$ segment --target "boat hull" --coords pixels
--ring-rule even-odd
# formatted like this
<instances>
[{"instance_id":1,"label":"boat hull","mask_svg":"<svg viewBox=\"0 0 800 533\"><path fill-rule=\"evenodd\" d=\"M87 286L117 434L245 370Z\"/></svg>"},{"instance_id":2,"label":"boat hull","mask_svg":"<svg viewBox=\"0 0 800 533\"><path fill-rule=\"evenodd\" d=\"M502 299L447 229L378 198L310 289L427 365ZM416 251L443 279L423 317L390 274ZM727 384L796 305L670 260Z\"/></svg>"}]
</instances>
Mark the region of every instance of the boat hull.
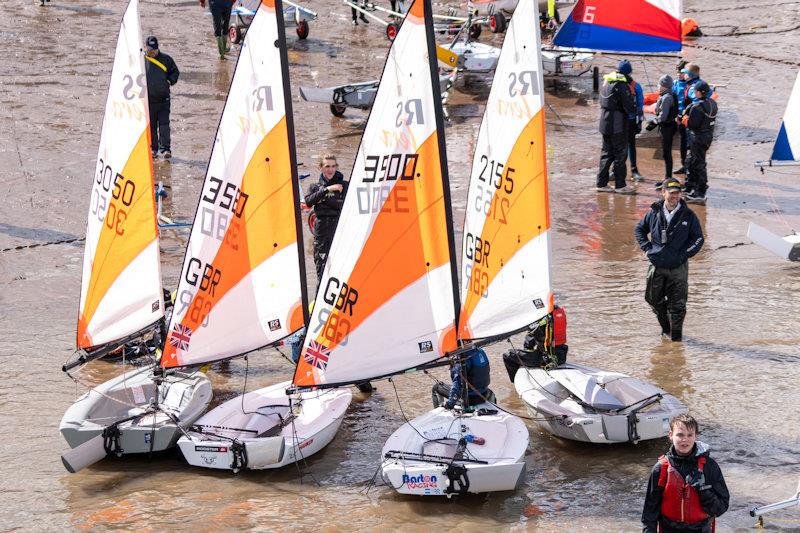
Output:
<instances>
[{"instance_id":1,"label":"boat hull","mask_svg":"<svg viewBox=\"0 0 800 533\"><path fill-rule=\"evenodd\" d=\"M390 436L383 448L381 471L384 481L402 494L426 496L451 496L456 494L453 489L462 488L463 492L478 493L513 490L520 484L525 474L524 456L529 440L528 430L519 418L499 410L492 404L485 403L475 407L493 410L495 414L479 416L475 414L460 414L440 407L420 416L402 426ZM458 440L468 434L485 439L485 444L466 443L465 456L486 462L482 463L452 459ZM447 471L450 463L464 468L466 483L451 483ZM445 439L437 441L431 439Z\"/></svg>"},{"instance_id":2,"label":"boat hull","mask_svg":"<svg viewBox=\"0 0 800 533\"><path fill-rule=\"evenodd\" d=\"M136 418L117 424L120 431L119 444L123 455L165 450L174 446L181 431L172 418L163 412L146 413L157 393L153 378L153 366L124 373L90 390L76 401L64 414L59 428L62 435L70 446L74 448L97 436L102 435L105 428L113 423L132 417ZM209 379L202 373L171 372L164 377L159 393L158 404L161 409L170 413L182 428L188 427L207 409L212 397L212 388Z\"/></svg>"},{"instance_id":3,"label":"boat hull","mask_svg":"<svg viewBox=\"0 0 800 533\"><path fill-rule=\"evenodd\" d=\"M215 469L232 470L234 463L233 439L246 446L248 459L244 467L255 470L279 468L317 453L330 443L336 435L352 397L350 390L342 388L301 393L299 402L294 398L291 410L285 390L292 382L286 381L232 399L220 405L196 421L195 428L203 428L203 433L192 430L178 440L178 446L190 465ZM250 451L257 447L270 449L272 453L256 455ZM281 428L280 421L293 416L292 421Z\"/></svg>"},{"instance_id":4,"label":"boat hull","mask_svg":"<svg viewBox=\"0 0 800 533\"><path fill-rule=\"evenodd\" d=\"M664 437L669 433L669 420L679 414L689 412L687 408L673 396L654 386L624 374L606 372L593 368L580 365L567 364L550 371L537 368L520 368L515 377L514 384L528 411L541 428L561 438L591 443L606 444L633 442ZM580 391L572 388L578 381L575 376L582 378ZM647 404L655 395L661 395L660 400ZM613 406L609 395L613 396L618 403ZM593 409L581 404L596 405ZM572 376L572 383L567 381Z\"/></svg>"}]
</instances>

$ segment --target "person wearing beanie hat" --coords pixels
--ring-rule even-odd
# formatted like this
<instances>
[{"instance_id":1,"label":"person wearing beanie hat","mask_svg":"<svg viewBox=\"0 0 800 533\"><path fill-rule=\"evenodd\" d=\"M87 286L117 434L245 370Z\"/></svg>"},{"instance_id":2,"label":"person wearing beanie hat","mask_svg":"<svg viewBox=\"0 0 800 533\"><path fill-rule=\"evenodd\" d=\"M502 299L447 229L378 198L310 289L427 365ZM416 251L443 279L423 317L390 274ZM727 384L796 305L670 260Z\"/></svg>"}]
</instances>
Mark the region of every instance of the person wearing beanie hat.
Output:
<instances>
[{"instance_id":1,"label":"person wearing beanie hat","mask_svg":"<svg viewBox=\"0 0 800 533\"><path fill-rule=\"evenodd\" d=\"M633 69L631 64L626 58L618 63L617 71L622 74L627 76L631 74Z\"/></svg>"},{"instance_id":2,"label":"person wearing beanie hat","mask_svg":"<svg viewBox=\"0 0 800 533\"><path fill-rule=\"evenodd\" d=\"M672 92L673 80L671 76L667 75L663 75L659 81L659 97L656 103L655 112L656 116L648 123L647 130L650 131L658 127L660 132L663 157L665 165L665 180L672 178L673 164L672 152L673 140L677 127L676 118L678 114L674 96Z\"/></svg>"},{"instance_id":3,"label":"person wearing beanie hat","mask_svg":"<svg viewBox=\"0 0 800 533\"><path fill-rule=\"evenodd\" d=\"M634 232L636 240L650 262L647 274L645 299L657 317L661 330L662 336L676 342L682 340L682 331L688 295L688 260L700 251L704 242L703 231L698 218L681 197L683 187L677 179L673 178L664 181L661 190L662 199L652 204L650 209L636 226Z\"/></svg>"},{"instance_id":4,"label":"person wearing beanie hat","mask_svg":"<svg viewBox=\"0 0 800 533\"><path fill-rule=\"evenodd\" d=\"M229 51L228 42L228 35L230 23L230 18L233 6L233 0L209 0L209 10L212 16L215 39L217 44L219 56L220 60L225 60L225 54ZM199 4L204 9L206 5L206 0L199 0Z\"/></svg>"},{"instance_id":5,"label":"person wearing beanie hat","mask_svg":"<svg viewBox=\"0 0 800 533\"><path fill-rule=\"evenodd\" d=\"M684 115L688 134L689 152L687 163L687 174L686 185L688 190L686 198L689 203L704 203L708 187L707 176L706 154L712 142L715 122L718 111L716 102L709 98L710 88L707 83L701 80L694 87L698 100L689 104Z\"/></svg>"},{"instance_id":6,"label":"person wearing beanie hat","mask_svg":"<svg viewBox=\"0 0 800 533\"><path fill-rule=\"evenodd\" d=\"M599 131L602 135L603 141L600 160L600 166L596 181L596 192L614 192L622 194L635 194L635 189L626 185L626 175L628 116L635 114L634 101L626 76L623 72L617 71L604 76L604 82L600 92L600 101L601 113L599 123ZM614 173L616 189L608 186L612 164ZM631 72L630 63L623 60L617 68Z\"/></svg>"},{"instance_id":7,"label":"person wearing beanie hat","mask_svg":"<svg viewBox=\"0 0 800 533\"><path fill-rule=\"evenodd\" d=\"M155 159L159 153L166 159L171 158L170 113L170 87L177 82L180 74L177 66L172 58L159 50L158 41L155 36L149 36L145 42L145 71L146 75L150 121L151 143L152 154Z\"/></svg>"}]
</instances>

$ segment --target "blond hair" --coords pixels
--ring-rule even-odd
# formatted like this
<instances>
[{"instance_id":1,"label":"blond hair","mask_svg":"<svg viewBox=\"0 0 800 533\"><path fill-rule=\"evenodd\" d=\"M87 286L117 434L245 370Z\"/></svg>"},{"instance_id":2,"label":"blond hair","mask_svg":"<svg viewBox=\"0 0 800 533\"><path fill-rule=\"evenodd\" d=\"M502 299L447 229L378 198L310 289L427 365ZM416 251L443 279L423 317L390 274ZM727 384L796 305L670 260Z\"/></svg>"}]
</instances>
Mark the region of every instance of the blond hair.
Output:
<instances>
[{"instance_id":1,"label":"blond hair","mask_svg":"<svg viewBox=\"0 0 800 533\"><path fill-rule=\"evenodd\" d=\"M332 160L338 164L338 162L336 156L330 153L325 153L321 155L319 159L318 164L320 168L322 167L325 160Z\"/></svg>"}]
</instances>

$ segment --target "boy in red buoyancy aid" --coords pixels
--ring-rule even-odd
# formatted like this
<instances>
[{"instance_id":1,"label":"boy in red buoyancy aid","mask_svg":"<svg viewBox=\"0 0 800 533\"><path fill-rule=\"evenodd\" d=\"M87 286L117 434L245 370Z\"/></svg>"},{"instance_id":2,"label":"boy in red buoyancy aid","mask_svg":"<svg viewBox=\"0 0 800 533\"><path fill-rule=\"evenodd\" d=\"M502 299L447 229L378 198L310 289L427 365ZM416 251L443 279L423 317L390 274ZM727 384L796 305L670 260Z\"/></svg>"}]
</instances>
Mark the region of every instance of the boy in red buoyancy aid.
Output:
<instances>
[{"instance_id":1,"label":"boy in red buoyancy aid","mask_svg":"<svg viewBox=\"0 0 800 533\"><path fill-rule=\"evenodd\" d=\"M643 533L677 533L695 532L710 533L714 531L714 519L727 511L729 503L729 493L720 468L716 461L709 456L709 445L696 440L699 432L697 421L686 413L671 419L669 437L671 445L666 455L660 457L650 474L642 516Z\"/></svg>"}]
</instances>

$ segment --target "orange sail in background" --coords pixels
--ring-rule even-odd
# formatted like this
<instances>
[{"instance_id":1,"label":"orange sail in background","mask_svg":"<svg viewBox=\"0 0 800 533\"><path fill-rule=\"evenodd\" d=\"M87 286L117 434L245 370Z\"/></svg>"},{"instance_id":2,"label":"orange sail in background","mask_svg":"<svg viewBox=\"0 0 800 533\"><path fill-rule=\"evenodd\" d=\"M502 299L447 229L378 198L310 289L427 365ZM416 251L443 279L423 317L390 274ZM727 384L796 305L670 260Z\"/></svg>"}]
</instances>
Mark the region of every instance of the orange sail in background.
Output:
<instances>
[{"instance_id":1,"label":"orange sail in background","mask_svg":"<svg viewBox=\"0 0 800 533\"><path fill-rule=\"evenodd\" d=\"M143 56L140 46L142 41L138 11L138 0L131 0L124 15L118 39L107 100L95 173L92 182L84 256L80 306L77 333L77 347L85 349L102 345L130 335L159 320L164 313L159 256L158 237L149 132L149 120Z\"/></svg>"}]
</instances>

